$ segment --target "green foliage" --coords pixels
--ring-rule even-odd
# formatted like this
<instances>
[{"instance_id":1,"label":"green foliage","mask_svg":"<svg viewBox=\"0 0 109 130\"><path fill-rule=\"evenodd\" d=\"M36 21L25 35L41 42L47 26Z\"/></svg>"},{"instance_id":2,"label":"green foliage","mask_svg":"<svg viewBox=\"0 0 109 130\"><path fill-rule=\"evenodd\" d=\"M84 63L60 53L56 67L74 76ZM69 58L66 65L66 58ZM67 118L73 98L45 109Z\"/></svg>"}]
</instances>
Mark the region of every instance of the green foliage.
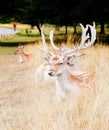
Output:
<instances>
[{"instance_id":1,"label":"green foliage","mask_svg":"<svg viewBox=\"0 0 109 130\"><path fill-rule=\"evenodd\" d=\"M109 1L107 0L85 0L68 1L70 0L65 1L59 0L54 1L48 0L41 0L43 1L35 0L2 0L0 4L0 21L3 22L8 22L12 20L16 20L21 22L26 23L33 25L35 25L41 23L41 24L46 23L51 23L59 25L67 25L71 24L72 25L74 21L81 22L85 23L95 21L100 23L101 20L105 20L103 21L108 23L109 19L107 14L109 13Z\"/></svg>"},{"instance_id":2,"label":"green foliage","mask_svg":"<svg viewBox=\"0 0 109 130\"><path fill-rule=\"evenodd\" d=\"M18 22L23 23L29 24L33 26L37 26L38 29L40 33L42 33L41 32L40 28L42 24L48 23L62 26L66 26L66 27L70 25L73 26L75 22L76 23L83 23L84 25L88 23L91 24L94 20L97 24L98 22L101 26L101 33L105 33L104 26L105 23L109 24L109 19L108 15L109 13L109 1L107 0L71 0L73 1L67 0L68 1L58 0L55 1L47 0L6 0L1 0L0 7L0 22L4 23L8 23L14 21Z\"/></svg>"}]
</instances>

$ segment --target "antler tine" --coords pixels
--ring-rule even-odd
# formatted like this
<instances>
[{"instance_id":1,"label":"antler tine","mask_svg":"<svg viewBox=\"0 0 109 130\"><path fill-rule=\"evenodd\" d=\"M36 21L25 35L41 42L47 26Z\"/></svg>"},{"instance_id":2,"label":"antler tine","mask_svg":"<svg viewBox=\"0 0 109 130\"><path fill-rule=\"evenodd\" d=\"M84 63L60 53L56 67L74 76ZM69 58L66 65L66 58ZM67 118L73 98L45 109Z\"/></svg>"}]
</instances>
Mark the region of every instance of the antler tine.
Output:
<instances>
[{"instance_id":1,"label":"antler tine","mask_svg":"<svg viewBox=\"0 0 109 130\"><path fill-rule=\"evenodd\" d=\"M85 34L83 33L81 42L79 46L78 45L78 50L80 50L88 48L93 45L96 39L96 35L95 22L93 22L93 26L92 26L88 24L86 26L85 30ZM91 33L91 40L89 40L89 36L90 35L86 36L86 32L88 29L89 26ZM88 40L88 42L86 45L85 41Z\"/></svg>"},{"instance_id":2,"label":"antler tine","mask_svg":"<svg viewBox=\"0 0 109 130\"><path fill-rule=\"evenodd\" d=\"M91 31L91 41L89 41L91 45L93 45L96 39L96 33L95 22L93 22L93 26L89 25L88 26L90 27Z\"/></svg>"},{"instance_id":3,"label":"antler tine","mask_svg":"<svg viewBox=\"0 0 109 130\"><path fill-rule=\"evenodd\" d=\"M89 35L86 35L86 33L88 29L88 25L86 25L86 29L80 22L80 25L82 29L82 36L81 41L79 46L78 44L77 50L83 49L81 48L83 47L85 42L89 37Z\"/></svg>"},{"instance_id":4,"label":"antler tine","mask_svg":"<svg viewBox=\"0 0 109 130\"><path fill-rule=\"evenodd\" d=\"M63 44L61 48L59 48L54 44L53 39L53 35L55 30L51 30L49 36L51 44L53 49L59 52L60 55L64 55L62 54L65 53L67 50L68 52L68 49L64 47L64 46Z\"/></svg>"},{"instance_id":5,"label":"antler tine","mask_svg":"<svg viewBox=\"0 0 109 130\"><path fill-rule=\"evenodd\" d=\"M53 35L55 30L51 30L49 36L51 44L53 49L57 51L60 51L60 48L56 47L53 41Z\"/></svg>"},{"instance_id":6,"label":"antler tine","mask_svg":"<svg viewBox=\"0 0 109 130\"><path fill-rule=\"evenodd\" d=\"M78 50L83 46L85 41L90 37L88 36L86 36L86 32L88 28L88 26L86 26L86 29L83 25L83 24L80 23L80 24L82 31L82 37L80 45L77 45L75 48L68 52L64 53L65 56L68 55L72 54Z\"/></svg>"},{"instance_id":7,"label":"antler tine","mask_svg":"<svg viewBox=\"0 0 109 130\"><path fill-rule=\"evenodd\" d=\"M92 26L88 24L87 23L87 27L89 27L91 32L91 40L88 39L88 43L86 45L84 42L83 46L79 46L78 49L78 50L88 48L93 45L96 39L96 33L95 22L93 22L93 26Z\"/></svg>"},{"instance_id":8,"label":"antler tine","mask_svg":"<svg viewBox=\"0 0 109 130\"><path fill-rule=\"evenodd\" d=\"M54 56L54 54L53 53L46 50L37 46L37 47L40 51L44 52L50 56Z\"/></svg>"},{"instance_id":9,"label":"antler tine","mask_svg":"<svg viewBox=\"0 0 109 130\"><path fill-rule=\"evenodd\" d=\"M42 44L43 42L43 48L41 48L37 46L37 48L41 51L42 51L51 56L55 55L51 52L49 52L45 39L44 30L44 25L42 25L41 30Z\"/></svg>"},{"instance_id":10,"label":"antler tine","mask_svg":"<svg viewBox=\"0 0 109 130\"><path fill-rule=\"evenodd\" d=\"M63 51L69 51L69 49L67 48L62 44Z\"/></svg>"},{"instance_id":11,"label":"antler tine","mask_svg":"<svg viewBox=\"0 0 109 130\"><path fill-rule=\"evenodd\" d=\"M93 26L95 29L96 26L94 20L93 22Z\"/></svg>"},{"instance_id":12,"label":"antler tine","mask_svg":"<svg viewBox=\"0 0 109 130\"><path fill-rule=\"evenodd\" d=\"M42 39L43 47L47 52L48 50L48 48L46 44L44 32L44 25L42 25L41 32Z\"/></svg>"}]
</instances>

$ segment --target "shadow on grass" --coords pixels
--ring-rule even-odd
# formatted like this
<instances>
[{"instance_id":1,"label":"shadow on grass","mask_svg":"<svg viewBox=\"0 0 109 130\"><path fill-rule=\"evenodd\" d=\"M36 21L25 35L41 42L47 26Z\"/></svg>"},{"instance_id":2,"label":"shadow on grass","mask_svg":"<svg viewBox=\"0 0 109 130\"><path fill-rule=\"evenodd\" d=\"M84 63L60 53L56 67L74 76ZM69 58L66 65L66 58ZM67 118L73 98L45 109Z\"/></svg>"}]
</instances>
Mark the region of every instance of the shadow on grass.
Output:
<instances>
[{"instance_id":1,"label":"shadow on grass","mask_svg":"<svg viewBox=\"0 0 109 130\"><path fill-rule=\"evenodd\" d=\"M35 34L31 33L27 34L26 33L22 34L23 33L17 33L18 36L22 36L33 37L40 37L40 34Z\"/></svg>"},{"instance_id":2,"label":"shadow on grass","mask_svg":"<svg viewBox=\"0 0 109 130\"><path fill-rule=\"evenodd\" d=\"M35 41L27 41L29 42L25 41L20 42L22 41L18 42L0 42L0 46L18 46L20 44L24 45L28 44L32 43L30 44L35 44Z\"/></svg>"},{"instance_id":3,"label":"shadow on grass","mask_svg":"<svg viewBox=\"0 0 109 130\"><path fill-rule=\"evenodd\" d=\"M0 42L0 46L18 46L20 44L24 45L29 44L35 44L42 40L41 36L38 34L23 34L19 33L17 34L20 38L20 36L23 37L23 36L26 37L24 36L29 37L34 37L32 38L36 37L35 40L27 40L24 38L26 40L21 41L17 41L11 42L12 41L8 42ZM68 41L67 42L69 35L64 34L60 33L62 34L54 34L53 40L56 45L60 45L61 43L65 43L65 45ZM109 35L103 35L97 34L97 38L95 43L103 44L108 45L109 45ZM75 34L77 35L72 35L72 38L70 39L70 43L76 45L74 44L79 44L81 40L81 34ZM46 43L50 43L49 35L45 35L45 37Z\"/></svg>"}]
</instances>

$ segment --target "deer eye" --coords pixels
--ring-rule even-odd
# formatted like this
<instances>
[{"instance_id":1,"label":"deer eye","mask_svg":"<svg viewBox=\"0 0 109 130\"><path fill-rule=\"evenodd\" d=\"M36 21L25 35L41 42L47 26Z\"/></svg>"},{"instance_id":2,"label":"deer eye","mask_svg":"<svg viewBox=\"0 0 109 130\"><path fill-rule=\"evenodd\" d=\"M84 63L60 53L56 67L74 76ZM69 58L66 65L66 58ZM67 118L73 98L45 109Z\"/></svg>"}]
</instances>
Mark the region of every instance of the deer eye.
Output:
<instances>
[{"instance_id":1,"label":"deer eye","mask_svg":"<svg viewBox=\"0 0 109 130\"><path fill-rule=\"evenodd\" d=\"M64 63L61 62L59 63L58 64L58 65L62 65Z\"/></svg>"}]
</instances>

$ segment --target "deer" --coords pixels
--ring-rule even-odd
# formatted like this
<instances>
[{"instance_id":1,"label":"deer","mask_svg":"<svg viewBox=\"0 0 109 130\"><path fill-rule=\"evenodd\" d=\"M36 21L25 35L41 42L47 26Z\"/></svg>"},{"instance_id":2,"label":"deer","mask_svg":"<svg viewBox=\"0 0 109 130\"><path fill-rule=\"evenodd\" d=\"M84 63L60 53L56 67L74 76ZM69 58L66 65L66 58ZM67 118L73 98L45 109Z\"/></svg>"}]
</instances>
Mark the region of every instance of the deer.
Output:
<instances>
[{"instance_id":1,"label":"deer","mask_svg":"<svg viewBox=\"0 0 109 130\"><path fill-rule=\"evenodd\" d=\"M47 81L46 82L51 80L53 79L54 81L54 78L52 78L48 75L49 65L47 62L45 62L41 64L37 69L35 73L35 82L40 81L38 82L43 82ZM49 56L54 56L54 55L50 50L49 52L49 48L47 46L44 33L44 25L42 25L41 29L41 33L43 48L41 48L37 46L37 48L41 51L46 53L48 57ZM73 53L73 56L70 56L68 57L69 61L67 63L68 67L73 70L79 70L79 69L76 58L77 57L77 53L75 56ZM62 54L63 52L65 53L67 51L69 50L64 48L65 47L61 48L56 47L53 41L53 36L54 30L51 30L49 36L51 45L53 48L55 50ZM82 54L78 54L78 57L84 55ZM83 30L85 30L84 28Z\"/></svg>"},{"instance_id":2,"label":"deer","mask_svg":"<svg viewBox=\"0 0 109 130\"><path fill-rule=\"evenodd\" d=\"M19 62L21 63L25 63L23 62L27 63L32 59L33 55L33 53L25 53L24 50L24 46L23 45L19 45L16 49L15 54L19 55Z\"/></svg>"},{"instance_id":3,"label":"deer","mask_svg":"<svg viewBox=\"0 0 109 130\"><path fill-rule=\"evenodd\" d=\"M56 97L59 101L61 98L65 98L64 90L68 90L73 92L76 93L80 93L83 88L89 89L90 87L90 85L93 80L93 76L90 74L81 70L72 71L69 66L69 56L74 56L77 51L91 47L94 43L96 39L96 33L95 24L92 25L94 26L87 25L91 30L91 34L92 36L89 40L89 36L87 36L83 33L87 31L84 31L84 28L82 24L79 25L82 27L82 36L81 41L79 45L73 49L65 51L60 55L52 55L48 58L44 58L44 59L49 66L49 70L48 75L52 77L55 77L56 85ZM60 51L60 48L54 48L56 49ZM53 41L52 39L52 44L54 45ZM72 66L74 66L74 63L72 63ZM87 44L86 42L87 40Z\"/></svg>"},{"instance_id":4,"label":"deer","mask_svg":"<svg viewBox=\"0 0 109 130\"><path fill-rule=\"evenodd\" d=\"M68 62L66 63L67 69L69 69L69 71L80 70L77 63L76 58L77 57L83 56L85 54L74 53L74 50L76 53L76 48L71 50L67 49L64 47L60 48L56 47L53 41L53 34L54 30L50 31L50 36L49 34L50 40L50 42L54 50L58 51L60 55L61 59L63 56L63 58L68 60L65 60ZM48 77L48 72L50 68L50 66L48 62L47 63L45 59L45 62L41 64L37 70L36 69L35 75L35 79L37 79L39 81L50 81L51 79L55 80L54 79L52 76L49 75ZM44 24L41 29L41 34L42 38L43 48L36 47L40 50L44 52L48 55L50 56L48 57L53 57L57 56L55 55L51 52L50 52L48 47L47 46L45 39L44 32ZM86 28L81 24L80 25L82 28L82 39L84 36L84 41L88 39L89 37L90 36L86 36L86 32L88 27L90 27L91 29L91 30L92 35L93 35L93 34L92 31L93 33L92 28L96 29L95 28L95 25L93 25L93 27L90 25L87 25ZM83 44L83 38L81 41L81 44ZM92 36L92 38L94 37ZM53 78L50 78L51 77Z\"/></svg>"}]
</instances>

